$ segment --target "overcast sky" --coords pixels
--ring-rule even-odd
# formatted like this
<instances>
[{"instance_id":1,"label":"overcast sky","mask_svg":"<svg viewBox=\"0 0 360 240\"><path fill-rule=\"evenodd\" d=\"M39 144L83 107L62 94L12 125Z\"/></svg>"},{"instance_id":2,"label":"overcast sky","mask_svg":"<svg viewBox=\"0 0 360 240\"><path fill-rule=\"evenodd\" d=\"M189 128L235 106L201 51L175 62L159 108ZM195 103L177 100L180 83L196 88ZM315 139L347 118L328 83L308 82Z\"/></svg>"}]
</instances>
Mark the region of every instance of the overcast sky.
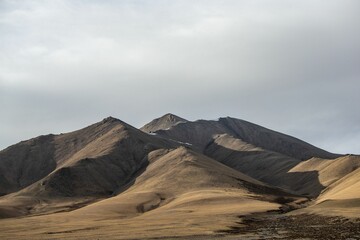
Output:
<instances>
[{"instance_id":1,"label":"overcast sky","mask_svg":"<svg viewBox=\"0 0 360 240\"><path fill-rule=\"evenodd\" d=\"M170 112L191 120L201 119L214 119L224 116L230 116L250 121L278 131L292 135L332 152L360 154L360 0L302 0L186 1L182 0L150 1L53 0L49 1L0 0L0 149L29 138L43 134L68 132L99 121L110 115L138 127L155 118Z\"/></svg>"}]
</instances>

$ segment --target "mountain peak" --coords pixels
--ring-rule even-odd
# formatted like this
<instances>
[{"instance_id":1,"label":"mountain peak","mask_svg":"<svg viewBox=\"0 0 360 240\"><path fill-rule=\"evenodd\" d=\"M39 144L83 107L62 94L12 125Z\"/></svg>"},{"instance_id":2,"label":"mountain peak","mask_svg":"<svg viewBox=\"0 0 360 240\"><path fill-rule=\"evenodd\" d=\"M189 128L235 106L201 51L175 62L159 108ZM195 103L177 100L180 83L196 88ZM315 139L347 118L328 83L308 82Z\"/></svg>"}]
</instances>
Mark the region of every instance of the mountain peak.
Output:
<instances>
[{"instance_id":1,"label":"mountain peak","mask_svg":"<svg viewBox=\"0 0 360 240\"><path fill-rule=\"evenodd\" d=\"M147 132L154 132L160 130L165 130L171 128L171 127L183 122L187 122L189 121L176 115L171 113L167 113L167 114L155 119L149 123L140 128L142 131Z\"/></svg>"},{"instance_id":2,"label":"mountain peak","mask_svg":"<svg viewBox=\"0 0 360 240\"><path fill-rule=\"evenodd\" d=\"M183 122L187 121L187 120L180 117L171 113L168 113L159 118L160 119L164 119L170 122L174 122L185 121Z\"/></svg>"},{"instance_id":3,"label":"mountain peak","mask_svg":"<svg viewBox=\"0 0 360 240\"><path fill-rule=\"evenodd\" d=\"M105 118L104 117L103 122L111 122L120 121L120 120L111 116Z\"/></svg>"}]
</instances>

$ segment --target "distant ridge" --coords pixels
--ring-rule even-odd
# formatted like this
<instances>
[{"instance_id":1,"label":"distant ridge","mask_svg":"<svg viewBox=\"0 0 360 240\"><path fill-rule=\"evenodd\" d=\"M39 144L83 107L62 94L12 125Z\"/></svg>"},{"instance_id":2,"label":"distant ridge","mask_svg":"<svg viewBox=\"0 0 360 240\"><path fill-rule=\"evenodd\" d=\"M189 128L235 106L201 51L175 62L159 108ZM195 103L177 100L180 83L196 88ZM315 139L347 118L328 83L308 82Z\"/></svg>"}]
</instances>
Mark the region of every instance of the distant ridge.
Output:
<instances>
[{"instance_id":1,"label":"distant ridge","mask_svg":"<svg viewBox=\"0 0 360 240\"><path fill-rule=\"evenodd\" d=\"M141 130L148 133L154 132L160 130L166 130L180 123L188 122L189 121L185 119L170 113L168 113L160 117L153 120L149 123L140 128L140 130Z\"/></svg>"},{"instance_id":2,"label":"distant ridge","mask_svg":"<svg viewBox=\"0 0 360 240\"><path fill-rule=\"evenodd\" d=\"M305 160L314 157L332 159L340 156L341 155L331 153L291 136L265 128L261 126L242 120L229 117L224 118L220 118L216 121L212 120L206 120L188 121L182 124L174 124L171 128L155 130L152 131L165 138L169 138L181 142L186 142L191 144L196 147L198 151L205 151L206 147L213 142L215 136L222 134L228 134L245 142L261 148L276 152L301 160Z\"/></svg>"}]
</instances>

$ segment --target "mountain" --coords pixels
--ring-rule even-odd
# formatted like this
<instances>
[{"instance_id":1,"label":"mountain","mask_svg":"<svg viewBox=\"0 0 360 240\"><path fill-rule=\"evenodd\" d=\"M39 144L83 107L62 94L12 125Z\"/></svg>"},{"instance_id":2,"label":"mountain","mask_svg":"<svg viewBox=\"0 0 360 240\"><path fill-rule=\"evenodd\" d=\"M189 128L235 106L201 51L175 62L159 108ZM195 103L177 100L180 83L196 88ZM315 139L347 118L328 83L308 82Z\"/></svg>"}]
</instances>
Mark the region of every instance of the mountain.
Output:
<instances>
[{"instance_id":1,"label":"mountain","mask_svg":"<svg viewBox=\"0 0 360 240\"><path fill-rule=\"evenodd\" d=\"M279 196L288 197L292 201L298 197L281 190L264 184L222 164L199 153L197 153L185 147L180 147L172 150L156 150L149 154L149 165L145 171L137 178L134 184L121 194L113 197L77 210L72 214L89 215L102 215L106 210L110 216L118 217L120 211L120 217L125 218L132 214L137 215L142 214L164 206L164 209L175 208L185 205L207 205L206 198L221 197L226 201L226 195L230 192L236 192L235 197L239 199L252 199L258 201L264 201L264 205L272 201L275 205ZM194 196L198 196L202 191L210 194L206 197L194 201Z\"/></svg>"},{"instance_id":2,"label":"mountain","mask_svg":"<svg viewBox=\"0 0 360 240\"><path fill-rule=\"evenodd\" d=\"M1 187L3 193L15 192L0 199L0 216L2 207L6 208L8 202L13 208L24 212L32 213L46 211L46 208L39 208L35 206L40 201L49 200L62 197L82 198L86 201L112 195L120 188L129 182L148 165L147 154L155 149L177 147L176 143L144 133L133 127L119 120L109 117L98 123L74 132L58 135L43 136L14 145L0 152L0 176L2 176Z\"/></svg>"},{"instance_id":3,"label":"mountain","mask_svg":"<svg viewBox=\"0 0 360 240\"><path fill-rule=\"evenodd\" d=\"M201 120L193 122L187 121L166 129L160 129L154 132L159 136L179 142L183 142L187 143L195 150L201 152L210 157L230 167L261 181L287 190L287 191L312 197L318 196L325 187L317 181L318 177L317 172L310 169L306 173L302 173L300 177L296 172L288 172L293 168L305 160L314 157L326 159L333 159L339 157L340 155L327 152L298 139L242 120L227 117L214 121ZM313 189L302 187L309 184L314 185ZM303 175L307 176L305 179Z\"/></svg>"},{"instance_id":4,"label":"mountain","mask_svg":"<svg viewBox=\"0 0 360 240\"><path fill-rule=\"evenodd\" d=\"M48 211L46 215L32 215L30 222L35 221L37 226L47 226L41 231L36 231L37 227L28 229L23 239L52 238L78 239L80 235L87 239L97 238L112 239L145 239L150 237L179 236L190 236L206 232L213 232L221 228L226 228L229 223L237 219L238 214L246 215L252 213L278 210L284 204L295 205L305 199L264 184L203 155L184 147L179 147L172 149L161 149L155 150L148 154L149 166L130 185L125 187L121 193L99 201L90 203L72 211L67 210L55 214ZM29 225L29 220L25 218L10 218L1 221L6 225L21 229ZM11 232L12 227L4 229L0 226L3 236L7 239L22 239L18 233Z\"/></svg>"},{"instance_id":5,"label":"mountain","mask_svg":"<svg viewBox=\"0 0 360 240\"><path fill-rule=\"evenodd\" d=\"M146 163L145 155L151 150L166 146L166 147L175 146L176 144L144 133L125 123L114 118L109 117L98 123L77 131L65 134L41 136L12 146L0 152L0 176L2 176L1 187L3 194L17 191L32 184L45 177L48 177L41 184L47 188L64 195L83 194L97 191L92 184L91 189L84 189L80 182L84 181L87 184L92 183L96 183L96 177L100 171L112 180L119 179L118 175L121 175L121 180L115 185L119 185L142 167L141 166ZM62 189L60 185L54 184L54 180L57 179L55 182L70 180L72 188ZM108 172L104 167L104 163L111 164L113 172ZM107 186L107 191L113 191L115 186ZM70 178L76 178L78 182L75 184ZM95 177L92 179L84 175L86 175ZM110 176L113 174L118 176Z\"/></svg>"},{"instance_id":6,"label":"mountain","mask_svg":"<svg viewBox=\"0 0 360 240\"><path fill-rule=\"evenodd\" d=\"M228 117L214 121L200 120L193 122L188 121L184 123L175 125L168 129L160 129L154 132L161 136L181 142L186 142L192 144L198 151L206 151L207 146L212 143L214 136L221 134L226 134L240 139L245 142L264 149L280 153L300 160L304 160L315 157L330 159L338 157L339 155L330 153L324 150L318 148L298 139L260 126L246 121Z\"/></svg>"},{"instance_id":7,"label":"mountain","mask_svg":"<svg viewBox=\"0 0 360 240\"><path fill-rule=\"evenodd\" d=\"M153 120L139 129L143 131L149 133L155 132L159 130L165 130L170 128L180 123L183 123L188 122L186 119L182 118L170 113L168 113L159 118L157 118Z\"/></svg>"},{"instance_id":8,"label":"mountain","mask_svg":"<svg viewBox=\"0 0 360 240\"><path fill-rule=\"evenodd\" d=\"M215 120L190 121L169 113L152 121L139 129L113 117L108 117L97 123L76 131L59 135L49 134L18 143L0 151L0 238L5 239L99 239L136 239L178 237L202 235L210 238L221 232L239 232L248 217L257 215L270 219L276 213L291 211L291 215L311 214L355 218L360 215L359 175L360 156L335 154L323 150L301 140L243 120L228 117Z\"/></svg>"}]
</instances>

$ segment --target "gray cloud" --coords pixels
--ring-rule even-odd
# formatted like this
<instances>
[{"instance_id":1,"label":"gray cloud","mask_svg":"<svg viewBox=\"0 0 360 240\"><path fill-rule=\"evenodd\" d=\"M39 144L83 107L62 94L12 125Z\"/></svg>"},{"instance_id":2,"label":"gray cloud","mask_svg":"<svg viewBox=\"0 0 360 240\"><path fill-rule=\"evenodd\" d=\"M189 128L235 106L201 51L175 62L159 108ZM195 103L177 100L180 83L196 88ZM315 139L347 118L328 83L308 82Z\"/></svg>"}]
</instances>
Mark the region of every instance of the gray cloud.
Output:
<instances>
[{"instance_id":1,"label":"gray cloud","mask_svg":"<svg viewBox=\"0 0 360 240\"><path fill-rule=\"evenodd\" d=\"M70 131L112 115L138 127L163 113L171 112L193 120L200 118L211 119L228 115L248 120L293 135L330 151L360 153L360 113L358 109L360 82L360 5L358 0L298 1L277 0L271 1L104 1L13 1L0 1L0 148L40 134Z\"/></svg>"}]
</instances>

